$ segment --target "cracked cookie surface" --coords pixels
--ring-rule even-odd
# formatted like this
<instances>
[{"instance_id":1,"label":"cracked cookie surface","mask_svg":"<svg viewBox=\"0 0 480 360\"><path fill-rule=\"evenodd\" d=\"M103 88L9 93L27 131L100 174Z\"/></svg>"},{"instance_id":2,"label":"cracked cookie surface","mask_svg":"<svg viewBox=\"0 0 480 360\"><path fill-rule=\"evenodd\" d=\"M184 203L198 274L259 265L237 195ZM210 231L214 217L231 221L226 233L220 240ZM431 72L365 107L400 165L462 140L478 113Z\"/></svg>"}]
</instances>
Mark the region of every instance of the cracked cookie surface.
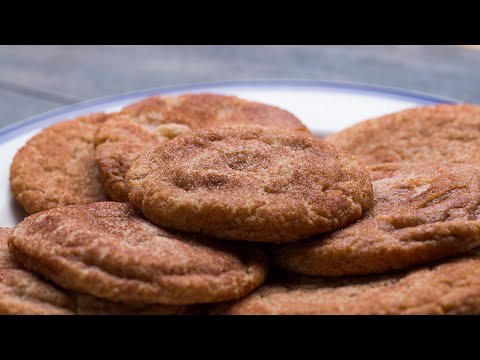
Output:
<instances>
[{"instance_id":1,"label":"cracked cookie surface","mask_svg":"<svg viewBox=\"0 0 480 360\"><path fill-rule=\"evenodd\" d=\"M213 94L187 94L176 97L152 97L133 104L113 115L110 120L101 127L95 139L96 146L95 155L104 189L111 199L124 202L128 201L128 189L125 182L125 175L132 164L143 152L159 144L186 132L197 129L230 125L255 124L308 131L302 123L292 114L277 107L245 100L232 96Z\"/></svg>"},{"instance_id":2,"label":"cracked cookie surface","mask_svg":"<svg viewBox=\"0 0 480 360\"><path fill-rule=\"evenodd\" d=\"M107 200L98 178L98 171L95 161L93 140L99 124L106 120L107 114L94 114L83 117L79 117L73 120L57 123L43 130L27 142L25 146L20 149L15 156L10 169L10 181L11 189L16 199L24 208L30 214L49 209L68 205L88 203Z\"/></svg>"},{"instance_id":3,"label":"cracked cookie surface","mask_svg":"<svg viewBox=\"0 0 480 360\"><path fill-rule=\"evenodd\" d=\"M426 164L387 163L368 167L374 190L373 206L362 219L346 228L301 242L274 249L274 261L284 269L302 274L328 276L354 275L379 273L395 269L401 269L463 253L480 245L480 171L474 165L444 163L436 165Z\"/></svg>"},{"instance_id":4,"label":"cracked cookie surface","mask_svg":"<svg viewBox=\"0 0 480 360\"><path fill-rule=\"evenodd\" d=\"M124 303L164 304L181 305L212 302L238 298L252 291L264 281L268 269L266 255L260 250L236 244L225 244L165 231L142 218L133 207L126 203L105 202L54 209L29 216L17 226L9 240L9 246L16 260L26 268L39 273L61 287L101 298Z\"/></svg>"},{"instance_id":5,"label":"cracked cookie surface","mask_svg":"<svg viewBox=\"0 0 480 360\"><path fill-rule=\"evenodd\" d=\"M467 104L441 104L410 109L367 120L337 133L326 137L325 140L355 155L367 165L385 162L446 162L480 164L480 106Z\"/></svg>"},{"instance_id":6,"label":"cracked cookie surface","mask_svg":"<svg viewBox=\"0 0 480 360\"><path fill-rule=\"evenodd\" d=\"M309 236L343 227L359 218L372 203L372 187L366 169L353 157L325 142L298 131L254 126L239 126L195 131L174 139L150 151L134 163L126 177L131 190L129 198L132 204L143 212L148 219L161 226L182 231L200 233L222 239L267 242L284 242L295 241Z\"/></svg>"},{"instance_id":7,"label":"cracked cookie surface","mask_svg":"<svg viewBox=\"0 0 480 360\"><path fill-rule=\"evenodd\" d=\"M247 314L281 314L285 315L296 314L302 315L317 314L390 314L394 315L407 314L478 314L480 310L480 259L478 255L469 255L464 257L401 273L350 278L317 278L298 275L285 276L285 277L264 285L248 296L235 302L215 306L211 308L211 313L236 315Z\"/></svg>"}]
</instances>

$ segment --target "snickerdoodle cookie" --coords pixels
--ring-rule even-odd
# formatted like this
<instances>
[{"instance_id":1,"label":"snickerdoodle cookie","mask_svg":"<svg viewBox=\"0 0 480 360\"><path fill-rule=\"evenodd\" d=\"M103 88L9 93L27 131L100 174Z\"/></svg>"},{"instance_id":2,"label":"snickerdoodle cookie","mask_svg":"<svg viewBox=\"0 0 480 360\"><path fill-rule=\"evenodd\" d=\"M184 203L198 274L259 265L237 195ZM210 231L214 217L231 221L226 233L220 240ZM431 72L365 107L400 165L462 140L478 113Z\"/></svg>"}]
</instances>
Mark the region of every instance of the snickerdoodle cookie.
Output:
<instances>
[{"instance_id":1,"label":"snickerdoodle cookie","mask_svg":"<svg viewBox=\"0 0 480 360\"><path fill-rule=\"evenodd\" d=\"M235 302L215 306L210 311L214 314L281 314L285 315L296 314L304 315L315 314L393 314L480 314L480 258L477 254L463 257L402 273L349 278L324 278L293 275L278 279L264 285L248 296Z\"/></svg>"},{"instance_id":2,"label":"snickerdoodle cookie","mask_svg":"<svg viewBox=\"0 0 480 360\"><path fill-rule=\"evenodd\" d=\"M103 188L112 199L118 201L128 201L128 190L125 183L125 175L133 162L146 150L167 140L189 131L204 128L231 125L253 124L295 129L307 131L305 127L294 115L289 112L273 106L244 100L236 97L214 94L188 94L175 97L152 97L124 108L121 112L112 115L111 119L101 127L95 139L96 146L95 155L100 172Z\"/></svg>"},{"instance_id":3,"label":"snickerdoodle cookie","mask_svg":"<svg viewBox=\"0 0 480 360\"><path fill-rule=\"evenodd\" d=\"M70 291L65 291L50 284L25 270L13 258L7 244L7 239L13 230L0 228L0 314L30 315L35 314L89 314L93 315L112 314L124 315L129 314L155 314L162 315L199 313L200 308L193 306L178 305L136 304L130 305L112 302L91 296Z\"/></svg>"},{"instance_id":4,"label":"snickerdoodle cookie","mask_svg":"<svg viewBox=\"0 0 480 360\"><path fill-rule=\"evenodd\" d=\"M8 246L7 241L13 230L14 229L4 228L0 228L0 269L9 268L16 268L17 266L8 248Z\"/></svg>"},{"instance_id":5,"label":"snickerdoodle cookie","mask_svg":"<svg viewBox=\"0 0 480 360\"><path fill-rule=\"evenodd\" d=\"M106 120L107 114L94 114L55 124L45 129L28 141L26 145L18 151L11 166L10 177L11 189L17 200L25 209L29 213L34 213L48 209L73 204L82 204L107 200L98 178L98 172L94 157L94 150L93 139L98 125Z\"/></svg>"},{"instance_id":6,"label":"snickerdoodle cookie","mask_svg":"<svg viewBox=\"0 0 480 360\"><path fill-rule=\"evenodd\" d=\"M276 263L288 271L311 275L335 276L379 273L394 269L401 269L466 252L480 245L480 170L472 165L460 164L426 164L389 163L368 167L374 189L374 203L370 211L360 220L346 228L301 242L281 247L274 252Z\"/></svg>"},{"instance_id":7,"label":"snickerdoodle cookie","mask_svg":"<svg viewBox=\"0 0 480 360\"><path fill-rule=\"evenodd\" d=\"M31 273L22 269L8 269L0 268L0 314L25 315L71 315L75 314L82 315L126 315L133 314L172 315L195 314L199 312L198 307L191 306L169 305L156 305L142 304L130 305L112 302L87 295L65 291L50 284Z\"/></svg>"},{"instance_id":8,"label":"snickerdoodle cookie","mask_svg":"<svg viewBox=\"0 0 480 360\"><path fill-rule=\"evenodd\" d=\"M0 269L0 314L25 315L63 315L74 314L74 301L67 293L40 279L35 275L20 269L12 269Z\"/></svg>"},{"instance_id":9,"label":"snickerdoodle cookie","mask_svg":"<svg viewBox=\"0 0 480 360\"><path fill-rule=\"evenodd\" d=\"M384 162L428 162L449 161L459 163L480 164L480 106L465 104L450 105L449 104L436 105L414 108L365 121L325 138L325 140L353 154L367 164L374 164Z\"/></svg>"},{"instance_id":10,"label":"snickerdoodle cookie","mask_svg":"<svg viewBox=\"0 0 480 360\"><path fill-rule=\"evenodd\" d=\"M209 235L221 239L267 242L287 242L343 227L359 218L372 203L372 187L366 169L352 156L323 141L301 132L283 129L254 126L239 126L200 130L176 138L150 151L134 163L127 175L130 189L130 200L150 221L167 228Z\"/></svg>"},{"instance_id":11,"label":"snickerdoodle cookie","mask_svg":"<svg viewBox=\"0 0 480 360\"><path fill-rule=\"evenodd\" d=\"M0 228L0 314L24 315L25 314L47 314L51 315L60 314L73 314L73 300L69 295L40 279L36 276L20 268L19 264L14 260L8 248L7 240L13 231L12 229Z\"/></svg>"},{"instance_id":12,"label":"snickerdoodle cookie","mask_svg":"<svg viewBox=\"0 0 480 360\"><path fill-rule=\"evenodd\" d=\"M179 305L220 301L242 297L249 293L264 281L267 271L267 260L265 254L257 249L236 244L226 244L165 231L144 220L128 203L103 202L52 209L29 216L18 225L9 239L9 246L16 260L28 269L39 273L64 288L117 302L131 303Z\"/></svg>"}]
</instances>

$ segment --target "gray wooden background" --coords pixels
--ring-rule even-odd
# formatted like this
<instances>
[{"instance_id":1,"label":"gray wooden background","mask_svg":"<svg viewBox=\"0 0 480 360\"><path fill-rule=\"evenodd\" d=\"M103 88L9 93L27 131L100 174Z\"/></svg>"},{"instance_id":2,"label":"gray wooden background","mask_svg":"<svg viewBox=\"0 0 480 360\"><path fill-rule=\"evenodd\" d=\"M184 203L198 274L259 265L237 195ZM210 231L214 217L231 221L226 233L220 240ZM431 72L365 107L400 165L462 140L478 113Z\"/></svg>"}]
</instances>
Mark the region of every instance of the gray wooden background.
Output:
<instances>
[{"instance_id":1,"label":"gray wooden background","mask_svg":"<svg viewBox=\"0 0 480 360\"><path fill-rule=\"evenodd\" d=\"M52 109L85 100L145 88L197 83L236 80L271 79L302 79L368 83L409 89L453 98L469 102L480 103L480 51L454 46L388 46L0 46L0 127Z\"/></svg>"}]
</instances>

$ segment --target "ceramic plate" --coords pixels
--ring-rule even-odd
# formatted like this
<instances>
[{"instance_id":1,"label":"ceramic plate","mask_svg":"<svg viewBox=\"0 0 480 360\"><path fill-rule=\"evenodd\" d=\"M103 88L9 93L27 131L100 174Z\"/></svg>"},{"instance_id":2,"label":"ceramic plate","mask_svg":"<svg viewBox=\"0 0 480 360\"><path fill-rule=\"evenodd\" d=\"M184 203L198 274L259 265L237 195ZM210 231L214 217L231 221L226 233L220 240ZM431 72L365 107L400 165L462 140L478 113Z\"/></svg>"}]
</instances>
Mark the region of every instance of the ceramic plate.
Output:
<instances>
[{"instance_id":1,"label":"ceramic plate","mask_svg":"<svg viewBox=\"0 0 480 360\"><path fill-rule=\"evenodd\" d=\"M56 122L95 112L114 112L126 105L152 95L177 95L183 93L200 93L204 92L234 95L247 99L278 106L292 112L304 122L312 132L321 137L331 132L335 132L368 118L417 106L457 102L453 100L397 89L384 88L367 85L293 81L263 81L259 82L224 83L216 84L152 89L84 102L59 109L27 119L4 128L0 129L0 152L1 156L0 171L0 227L14 227L26 214L15 201L9 190L9 168L16 151L24 145L27 140L44 128Z\"/></svg>"}]
</instances>

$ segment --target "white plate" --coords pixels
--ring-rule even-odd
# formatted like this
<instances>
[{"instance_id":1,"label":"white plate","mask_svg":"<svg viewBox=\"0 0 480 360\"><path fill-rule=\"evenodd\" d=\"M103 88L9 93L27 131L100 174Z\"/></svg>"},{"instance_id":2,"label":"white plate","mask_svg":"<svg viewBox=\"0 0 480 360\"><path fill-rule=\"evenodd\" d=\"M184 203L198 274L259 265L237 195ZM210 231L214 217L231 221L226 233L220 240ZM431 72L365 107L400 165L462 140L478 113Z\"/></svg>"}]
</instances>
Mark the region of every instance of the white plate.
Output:
<instances>
[{"instance_id":1,"label":"white plate","mask_svg":"<svg viewBox=\"0 0 480 360\"><path fill-rule=\"evenodd\" d=\"M188 86L182 87L153 89L84 102L42 114L0 129L0 227L14 227L26 214L15 201L9 190L9 168L16 151L24 145L26 141L43 128L59 121L94 112L110 112L115 111L126 105L146 97L156 95L175 95L188 92L195 93L205 92L235 95L244 98L278 106L292 112L304 122L316 135L320 136L340 130L364 119L412 107L440 103L454 103L454 100L415 93L403 90L377 87L368 85L343 84L301 81L261 81L257 82L238 82Z\"/></svg>"}]
</instances>

